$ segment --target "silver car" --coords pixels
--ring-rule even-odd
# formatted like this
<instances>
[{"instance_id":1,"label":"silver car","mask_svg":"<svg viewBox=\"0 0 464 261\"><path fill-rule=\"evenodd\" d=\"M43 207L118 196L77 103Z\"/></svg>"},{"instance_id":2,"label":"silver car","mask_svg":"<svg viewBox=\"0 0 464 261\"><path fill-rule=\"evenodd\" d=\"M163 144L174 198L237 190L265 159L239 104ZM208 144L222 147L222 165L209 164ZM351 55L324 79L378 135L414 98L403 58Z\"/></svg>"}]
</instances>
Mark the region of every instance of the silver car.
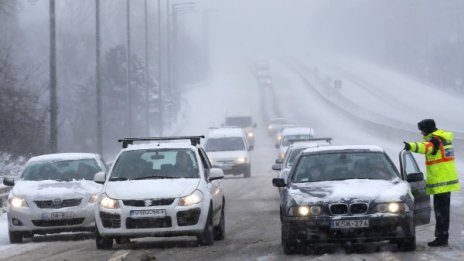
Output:
<instances>
[{"instance_id":1,"label":"silver car","mask_svg":"<svg viewBox=\"0 0 464 261\"><path fill-rule=\"evenodd\" d=\"M19 180L15 180L11 178L5 178L3 183L8 186L13 186L8 197L7 214L10 243L21 243L24 237L32 237L36 234L46 234L77 231L91 231L95 228L94 205L102 186L92 181L96 172L107 172L104 163L99 155L87 153L61 153L59 154L51 154L34 157L27 162Z\"/></svg>"}]
</instances>

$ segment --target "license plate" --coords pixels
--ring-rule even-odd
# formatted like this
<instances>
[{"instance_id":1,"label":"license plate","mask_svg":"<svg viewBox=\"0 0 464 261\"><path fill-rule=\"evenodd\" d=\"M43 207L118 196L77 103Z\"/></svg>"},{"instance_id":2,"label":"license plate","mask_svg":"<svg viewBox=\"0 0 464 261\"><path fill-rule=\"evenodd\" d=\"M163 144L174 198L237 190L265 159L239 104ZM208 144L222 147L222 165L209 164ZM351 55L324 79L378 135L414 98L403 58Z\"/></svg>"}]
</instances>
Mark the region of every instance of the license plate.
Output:
<instances>
[{"instance_id":1,"label":"license plate","mask_svg":"<svg viewBox=\"0 0 464 261\"><path fill-rule=\"evenodd\" d=\"M166 216L166 211L163 209L153 209L151 210L131 210L130 212L130 216L133 217L161 217Z\"/></svg>"},{"instance_id":2,"label":"license plate","mask_svg":"<svg viewBox=\"0 0 464 261\"><path fill-rule=\"evenodd\" d=\"M56 220L71 219L74 217L74 213L72 212L54 212L50 213L43 213L42 215L42 219L47 220Z\"/></svg>"},{"instance_id":3,"label":"license plate","mask_svg":"<svg viewBox=\"0 0 464 261\"><path fill-rule=\"evenodd\" d=\"M331 220L331 228L334 229L339 229L358 228L368 228L369 226L369 220L367 219L346 219L342 220Z\"/></svg>"}]
</instances>

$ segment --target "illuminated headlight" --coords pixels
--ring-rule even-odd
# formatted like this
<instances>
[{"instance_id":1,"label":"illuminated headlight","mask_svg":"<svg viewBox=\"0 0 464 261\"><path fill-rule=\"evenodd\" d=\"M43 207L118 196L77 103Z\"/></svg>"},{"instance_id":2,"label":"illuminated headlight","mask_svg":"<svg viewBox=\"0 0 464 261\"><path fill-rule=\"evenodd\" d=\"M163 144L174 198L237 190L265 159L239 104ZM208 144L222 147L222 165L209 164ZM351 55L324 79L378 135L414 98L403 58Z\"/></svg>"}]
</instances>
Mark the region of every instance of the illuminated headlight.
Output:
<instances>
[{"instance_id":1,"label":"illuminated headlight","mask_svg":"<svg viewBox=\"0 0 464 261\"><path fill-rule=\"evenodd\" d=\"M277 139L279 142L282 138L282 136L280 134L278 137L277 135Z\"/></svg>"},{"instance_id":2,"label":"illuminated headlight","mask_svg":"<svg viewBox=\"0 0 464 261\"><path fill-rule=\"evenodd\" d=\"M279 156L280 159L284 159L285 155L284 153L280 153Z\"/></svg>"},{"instance_id":3,"label":"illuminated headlight","mask_svg":"<svg viewBox=\"0 0 464 261\"><path fill-rule=\"evenodd\" d=\"M106 209L115 209L119 208L119 204L117 200L109 198L106 194L104 194L101 199L100 202L100 207Z\"/></svg>"},{"instance_id":4,"label":"illuminated headlight","mask_svg":"<svg viewBox=\"0 0 464 261\"><path fill-rule=\"evenodd\" d=\"M250 138L254 137L254 133L252 132L250 132L246 135Z\"/></svg>"},{"instance_id":5,"label":"illuminated headlight","mask_svg":"<svg viewBox=\"0 0 464 261\"><path fill-rule=\"evenodd\" d=\"M247 159L244 157L239 157L236 161L238 162L236 163L243 164L247 162Z\"/></svg>"},{"instance_id":6,"label":"illuminated headlight","mask_svg":"<svg viewBox=\"0 0 464 261\"><path fill-rule=\"evenodd\" d=\"M292 216L299 216L303 217L308 216L316 216L320 215L322 210L320 206L294 206L289 209L289 215Z\"/></svg>"},{"instance_id":7,"label":"illuminated headlight","mask_svg":"<svg viewBox=\"0 0 464 261\"><path fill-rule=\"evenodd\" d=\"M202 193L198 190L195 190L193 193L187 196L180 198L179 203L180 206L188 206L200 203L202 201L203 197Z\"/></svg>"},{"instance_id":8,"label":"illuminated headlight","mask_svg":"<svg viewBox=\"0 0 464 261\"><path fill-rule=\"evenodd\" d=\"M272 130L273 128L270 124L268 127L269 130Z\"/></svg>"},{"instance_id":9,"label":"illuminated headlight","mask_svg":"<svg viewBox=\"0 0 464 261\"><path fill-rule=\"evenodd\" d=\"M12 207L19 208L25 208L29 206L24 198L16 197L12 197L10 198L9 199L9 203Z\"/></svg>"},{"instance_id":10,"label":"illuminated headlight","mask_svg":"<svg viewBox=\"0 0 464 261\"><path fill-rule=\"evenodd\" d=\"M97 199L98 195L95 193L96 194L92 194L89 199L88 203L91 204L95 203L95 202Z\"/></svg>"},{"instance_id":11,"label":"illuminated headlight","mask_svg":"<svg viewBox=\"0 0 464 261\"><path fill-rule=\"evenodd\" d=\"M383 203L377 204L376 208L378 212L383 213L400 213L407 212L409 211L409 207L406 204L398 202L393 202L389 203Z\"/></svg>"}]
</instances>

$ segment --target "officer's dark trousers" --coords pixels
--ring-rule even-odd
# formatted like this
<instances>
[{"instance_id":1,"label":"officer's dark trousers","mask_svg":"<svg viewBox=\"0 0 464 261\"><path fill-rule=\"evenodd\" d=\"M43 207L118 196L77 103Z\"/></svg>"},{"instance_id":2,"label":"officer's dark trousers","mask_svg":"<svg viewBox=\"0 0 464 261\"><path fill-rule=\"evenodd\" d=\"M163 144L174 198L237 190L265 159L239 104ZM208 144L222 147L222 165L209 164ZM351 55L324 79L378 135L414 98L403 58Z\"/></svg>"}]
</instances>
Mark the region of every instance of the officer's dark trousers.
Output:
<instances>
[{"instance_id":1,"label":"officer's dark trousers","mask_svg":"<svg viewBox=\"0 0 464 261\"><path fill-rule=\"evenodd\" d=\"M435 232L435 236L438 240L447 242L449 234L448 233L449 229L450 217L450 200L451 192L444 193L433 195L433 201L436 223Z\"/></svg>"}]
</instances>

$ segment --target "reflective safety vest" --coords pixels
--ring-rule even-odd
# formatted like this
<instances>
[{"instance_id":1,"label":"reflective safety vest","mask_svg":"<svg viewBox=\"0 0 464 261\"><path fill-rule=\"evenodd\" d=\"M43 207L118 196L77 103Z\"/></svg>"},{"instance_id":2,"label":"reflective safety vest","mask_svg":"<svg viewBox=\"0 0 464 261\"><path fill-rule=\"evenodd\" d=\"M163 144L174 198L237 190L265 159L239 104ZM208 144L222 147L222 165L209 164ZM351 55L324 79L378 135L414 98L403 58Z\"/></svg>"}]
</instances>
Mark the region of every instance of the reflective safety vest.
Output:
<instances>
[{"instance_id":1,"label":"reflective safety vest","mask_svg":"<svg viewBox=\"0 0 464 261\"><path fill-rule=\"evenodd\" d=\"M426 182L426 190L427 194L432 195L459 190L460 186L455 162L453 144L452 146L453 133L441 130L437 130L424 137L425 142L408 142L411 147L410 151L416 153L425 154L426 162L426 171L427 175ZM439 146L434 151L434 144L431 142L432 138L437 138Z\"/></svg>"}]
</instances>

